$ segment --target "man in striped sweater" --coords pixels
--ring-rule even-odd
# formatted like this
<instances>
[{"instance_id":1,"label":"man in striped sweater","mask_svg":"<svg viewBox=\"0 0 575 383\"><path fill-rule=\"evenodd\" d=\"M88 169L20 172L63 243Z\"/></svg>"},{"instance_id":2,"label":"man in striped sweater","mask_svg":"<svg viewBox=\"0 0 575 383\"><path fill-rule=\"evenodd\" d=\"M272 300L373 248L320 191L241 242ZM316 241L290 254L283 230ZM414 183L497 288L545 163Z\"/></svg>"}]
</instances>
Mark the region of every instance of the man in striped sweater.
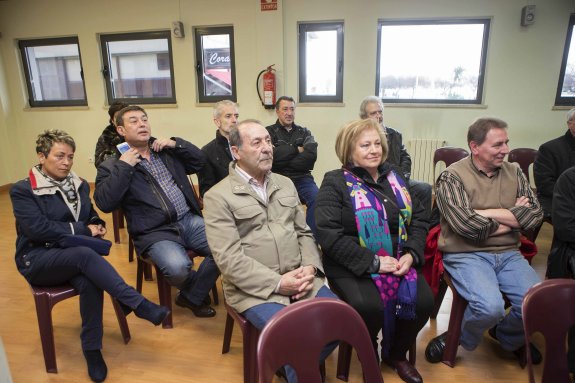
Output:
<instances>
[{"instance_id":1,"label":"man in striped sweater","mask_svg":"<svg viewBox=\"0 0 575 383\"><path fill-rule=\"evenodd\" d=\"M541 223L543 215L542 209L527 180L519 167L504 160L509 151L506 122L496 118L479 118L469 127L467 139L471 156L448 167L439 177L436 191L437 204L441 214L441 231L438 247L444 253L443 262L445 269L449 274L457 291L469 304L465 311L461 330L460 345L467 350L474 350L482 339L485 331L489 329L489 334L500 343L502 348L514 353L523 368L526 362L526 351L521 311L522 300L528 289L539 281L538 276L518 250L520 231L533 228ZM445 346L446 332L432 340L426 348L426 359L431 362L440 362ZM541 355L532 344L531 350L534 363L541 362ZM506 313L502 292L511 304L511 309Z\"/></svg>"}]
</instances>

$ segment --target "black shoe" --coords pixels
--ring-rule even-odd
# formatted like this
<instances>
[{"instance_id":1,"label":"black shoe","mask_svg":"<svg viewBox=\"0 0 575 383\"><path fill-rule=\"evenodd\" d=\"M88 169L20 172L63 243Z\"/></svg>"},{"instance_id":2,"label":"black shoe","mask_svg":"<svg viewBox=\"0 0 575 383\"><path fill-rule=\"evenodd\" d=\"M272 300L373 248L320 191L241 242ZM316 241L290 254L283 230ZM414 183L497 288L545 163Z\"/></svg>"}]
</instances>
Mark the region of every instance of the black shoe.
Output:
<instances>
[{"instance_id":1,"label":"black shoe","mask_svg":"<svg viewBox=\"0 0 575 383\"><path fill-rule=\"evenodd\" d=\"M527 355L526 348L524 345L517 349L512 352L517 357L520 367L524 369L527 364ZM535 365L542 363L542 356L539 350L530 342L530 346L532 362ZM489 335L494 339L499 341L496 335L496 331L497 325L488 330Z\"/></svg>"},{"instance_id":2,"label":"black shoe","mask_svg":"<svg viewBox=\"0 0 575 383\"><path fill-rule=\"evenodd\" d=\"M428 344L425 350L425 357L428 362L432 363L436 363L440 362L443 358L443 354L446 348L446 344L447 332L445 332L440 335L432 339Z\"/></svg>"},{"instance_id":3,"label":"black shoe","mask_svg":"<svg viewBox=\"0 0 575 383\"><path fill-rule=\"evenodd\" d=\"M128 316L129 314L133 312L133 309L130 307L121 302L118 301L119 304L121 308L124 315L124 316Z\"/></svg>"},{"instance_id":4,"label":"black shoe","mask_svg":"<svg viewBox=\"0 0 575 383\"><path fill-rule=\"evenodd\" d=\"M517 358L520 366L524 369L527 364L527 350L525 345L512 352ZM532 363L535 365L542 363L542 356L539 350L538 350L533 343L529 343L531 354Z\"/></svg>"},{"instance_id":5,"label":"black shoe","mask_svg":"<svg viewBox=\"0 0 575 383\"><path fill-rule=\"evenodd\" d=\"M158 305L146 299L144 299L137 307L134 311L135 315L140 318L145 319L152 323L156 326L163 322L164 319L170 314L170 310L164 306Z\"/></svg>"},{"instance_id":6,"label":"black shoe","mask_svg":"<svg viewBox=\"0 0 575 383\"><path fill-rule=\"evenodd\" d=\"M103 358L100 350L84 350L83 352L87 363L88 369L88 373L90 377L93 382L102 382L106 379L107 375L107 367Z\"/></svg>"},{"instance_id":7,"label":"black shoe","mask_svg":"<svg viewBox=\"0 0 575 383\"><path fill-rule=\"evenodd\" d=\"M216 315L216 311L208 305L195 305L179 292L177 296L175 302L178 306L188 308L193 312L196 317L213 317Z\"/></svg>"}]
</instances>

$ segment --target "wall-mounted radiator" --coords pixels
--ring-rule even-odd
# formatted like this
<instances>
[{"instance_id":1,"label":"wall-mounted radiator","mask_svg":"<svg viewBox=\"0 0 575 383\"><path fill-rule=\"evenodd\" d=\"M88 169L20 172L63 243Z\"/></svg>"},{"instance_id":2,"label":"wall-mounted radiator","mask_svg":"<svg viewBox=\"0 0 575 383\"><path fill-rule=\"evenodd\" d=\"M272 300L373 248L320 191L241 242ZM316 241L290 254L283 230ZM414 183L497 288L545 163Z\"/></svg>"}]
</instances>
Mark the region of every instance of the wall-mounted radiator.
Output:
<instances>
[{"instance_id":1,"label":"wall-mounted radiator","mask_svg":"<svg viewBox=\"0 0 575 383\"><path fill-rule=\"evenodd\" d=\"M446 140L436 139L413 139L408 142L407 149L412 161L412 169L411 178L420 181L424 181L430 184L433 184L433 157L436 149L446 145Z\"/></svg>"}]
</instances>

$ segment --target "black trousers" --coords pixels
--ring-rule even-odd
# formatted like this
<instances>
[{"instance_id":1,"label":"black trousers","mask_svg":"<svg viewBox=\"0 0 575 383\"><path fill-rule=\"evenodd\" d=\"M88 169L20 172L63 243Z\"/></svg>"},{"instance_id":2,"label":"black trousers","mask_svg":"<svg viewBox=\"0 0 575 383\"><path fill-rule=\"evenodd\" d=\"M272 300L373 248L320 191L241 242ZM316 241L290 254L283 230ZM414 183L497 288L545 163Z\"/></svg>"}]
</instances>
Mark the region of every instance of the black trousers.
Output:
<instances>
[{"instance_id":1,"label":"black trousers","mask_svg":"<svg viewBox=\"0 0 575 383\"><path fill-rule=\"evenodd\" d=\"M101 256L90 248L84 247L61 249L57 248L47 249L35 249L24 256L17 259L18 269L31 285L48 286L57 285L68 282L78 290L82 323L81 340L83 350L94 350L102 348L103 325L102 321L103 307L103 290L124 304L134 309L144 300L143 296L125 282L113 267Z\"/></svg>"},{"instance_id":2,"label":"black trousers","mask_svg":"<svg viewBox=\"0 0 575 383\"><path fill-rule=\"evenodd\" d=\"M332 289L343 300L356 309L365 322L377 355L378 355L377 336L383 325L384 317L384 308L377 288L371 278L330 278L329 282ZM416 320L403 320L397 319L395 325L395 335L391 345L389 358L393 360L405 360L407 352L416 339L418 333L428 320L434 305L433 293L423 276L419 272L417 284Z\"/></svg>"}]
</instances>

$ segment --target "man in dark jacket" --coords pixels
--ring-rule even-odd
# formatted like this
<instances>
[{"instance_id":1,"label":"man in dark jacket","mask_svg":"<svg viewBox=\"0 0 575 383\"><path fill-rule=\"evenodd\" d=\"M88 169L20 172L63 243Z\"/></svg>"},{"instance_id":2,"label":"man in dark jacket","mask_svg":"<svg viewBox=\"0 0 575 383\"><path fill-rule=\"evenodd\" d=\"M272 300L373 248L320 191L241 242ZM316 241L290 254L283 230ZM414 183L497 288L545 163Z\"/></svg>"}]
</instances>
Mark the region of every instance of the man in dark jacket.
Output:
<instances>
[{"instance_id":1,"label":"man in dark jacket","mask_svg":"<svg viewBox=\"0 0 575 383\"><path fill-rule=\"evenodd\" d=\"M290 178L294 184L301 202L306 205L306 222L315 234L315 219L314 215L315 201L318 189L311 173L317 158L317 143L309 130L294 123L295 115L295 102L292 97L282 96L276 101L275 108L278 119L275 124L266 127L271 137L274 148L272 171Z\"/></svg>"},{"instance_id":2,"label":"man in dark jacket","mask_svg":"<svg viewBox=\"0 0 575 383\"><path fill-rule=\"evenodd\" d=\"M214 285L219 274L207 242L200 208L187 175L196 172L205 165L204 154L194 145L180 138L151 138L151 130L146 112L140 106L130 106L119 111L116 118L117 130L128 146L117 157L106 160L98 169L94 198L98 207L106 213L121 207L126 215L128 230L140 255L148 257L161 269L167 282L181 290L176 299L176 305L189 308L197 317L213 317L216 311L209 306L208 294ZM192 269L193 264L187 255L186 249L191 249L205 257L197 272Z\"/></svg>"},{"instance_id":3,"label":"man in dark jacket","mask_svg":"<svg viewBox=\"0 0 575 383\"><path fill-rule=\"evenodd\" d=\"M237 105L232 101L226 99L215 104L213 114L213 120L218 129L216 132L216 138L204 146L202 150L206 158L206 164L198 174L199 186L200 194L202 198L209 189L223 179L228 175L229 164L233 159L229 143L229 132L236 126L239 116Z\"/></svg>"},{"instance_id":4,"label":"man in dark jacket","mask_svg":"<svg viewBox=\"0 0 575 383\"><path fill-rule=\"evenodd\" d=\"M566 170L575 165L575 107L567 112L567 123L568 129L563 136L556 138L541 145L534 166L534 175L537 192L537 196L542 206L544 213L544 218L551 219L553 190L558 177Z\"/></svg>"},{"instance_id":5,"label":"man in dark jacket","mask_svg":"<svg viewBox=\"0 0 575 383\"><path fill-rule=\"evenodd\" d=\"M429 217L431 208L431 201L432 187L427 183L410 179L411 173L411 159L402 141L402 135L397 131L383 124L383 104L379 98L375 96L368 96L362 102L360 106L360 119L370 118L376 120L380 125L385 133L387 138L388 148L388 156L386 161L401 170L404 176L408 181L411 192L416 196L425 208Z\"/></svg>"}]
</instances>

